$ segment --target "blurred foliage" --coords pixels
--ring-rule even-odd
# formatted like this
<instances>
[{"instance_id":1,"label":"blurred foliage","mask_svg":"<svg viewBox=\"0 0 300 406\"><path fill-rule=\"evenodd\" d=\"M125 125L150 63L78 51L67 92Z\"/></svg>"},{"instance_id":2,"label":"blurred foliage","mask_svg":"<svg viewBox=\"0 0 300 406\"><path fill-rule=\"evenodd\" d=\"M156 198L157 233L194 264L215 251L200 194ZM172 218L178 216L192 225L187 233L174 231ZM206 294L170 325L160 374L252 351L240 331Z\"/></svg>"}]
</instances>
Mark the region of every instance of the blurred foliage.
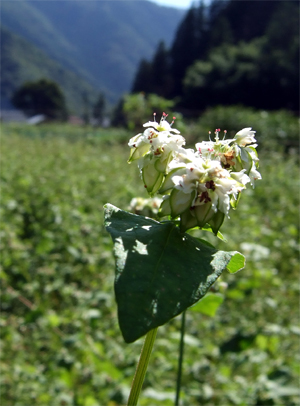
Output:
<instances>
[{"instance_id":1,"label":"blurred foliage","mask_svg":"<svg viewBox=\"0 0 300 406\"><path fill-rule=\"evenodd\" d=\"M175 101L166 99L155 94L148 94L147 96L141 92L142 93L130 94L125 95L115 110L113 120L113 125L122 125L133 131L138 128L142 128L142 126L145 122L152 121L153 113L156 113L156 121L159 121L163 112L170 112L174 107ZM174 126L180 131L184 131L184 125L181 119L182 115L173 111L168 115L172 119L175 115L178 120Z\"/></svg>"},{"instance_id":2,"label":"blurred foliage","mask_svg":"<svg viewBox=\"0 0 300 406\"><path fill-rule=\"evenodd\" d=\"M104 94L102 93L100 93L96 102L94 106L93 107L93 117L96 121L97 125L101 125L102 124L105 117L106 109L106 99Z\"/></svg>"},{"instance_id":3,"label":"blurred foliage","mask_svg":"<svg viewBox=\"0 0 300 406\"><path fill-rule=\"evenodd\" d=\"M207 109L199 118L189 126L185 137L189 145L193 145L200 140L206 140L208 136L208 131L214 132L216 128L212 128L212 123L222 131L227 130L227 138L233 138L237 131L243 128L252 127L256 132L256 138L259 145L259 149L263 147L264 150L274 150L287 151L290 149L296 153L299 149L299 118L285 110L275 111L257 110L236 105L227 107L219 106Z\"/></svg>"},{"instance_id":4,"label":"blurred foliage","mask_svg":"<svg viewBox=\"0 0 300 406\"><path fill-rule=\"evenodd\" d=\"M265 1L260 2L228 0L213 0L207 4L202 0L198 5L193 4L179 26L170 50L165 49L160 43L151 62L143 60L138 68L132 91L155 92L164 97L177 99L177 107L198 112L209 106L240 104L257 108L277 110L283 108L298 112L299 108L299 2L291 0ZM159 80L155 80L154 72L158 72ZM157 69L159 61L161 68Z\"/></svg>"},{"instance_id":5,"label":"blurred foliage","mask_svg":"<svg viewBox=\"0 0 300 406\"><path fill-rule=\"evenodd\" d=\"M12 102L14 106L22 111L29 116L32 116L42 114L47 118L52 119L65 120L67 117L67 109L64 94L58 84L47 79L41 79L35 82L26 82L19 88L15 91L12 98Z\"/></svg>"},{"instance_id":6,"label":"blurred foliage","mask_svg":"<svg viewBox=\"0 0 300 406\"><path fill-rule=\"evenodd\" d=\"M38 127L2 126L1 217L1 347L1 401L3 406L106 406L125 405L142 342L125 345L119 331L113 291L114 275L114 262L110 237L103 227L103 204L110 202L126 210L132 198L138 195L146 197L136 166L126 164L129 151L122 144L132 135L122 130L105 130L44 125ZM227 245L201 230L195 234L211 241L218 249L239 250L247 257L246 269L237 274L221 276L220 286L228 285L224 300L213 319L195 311L187 311L187 319L182 386L182 405L295 406L299 404L299 337L300 333L298 308L299 292L298 273L299 243L298 214L298 163L295 155L283 153L272 138L260 148L260 170L263 177L254 190L250 189L244 193L238 208L225 223L222 231L228 240ZM159 330L140 400L140 406L161 405L167 406L174 404L180 318L176 318ZM261 116L257 112L257 120L247 124L257 129ZM212 123L217 126L216 116L212 115ZM219 117L227 115L219 110Z\"/></svg>"}]
</instances>

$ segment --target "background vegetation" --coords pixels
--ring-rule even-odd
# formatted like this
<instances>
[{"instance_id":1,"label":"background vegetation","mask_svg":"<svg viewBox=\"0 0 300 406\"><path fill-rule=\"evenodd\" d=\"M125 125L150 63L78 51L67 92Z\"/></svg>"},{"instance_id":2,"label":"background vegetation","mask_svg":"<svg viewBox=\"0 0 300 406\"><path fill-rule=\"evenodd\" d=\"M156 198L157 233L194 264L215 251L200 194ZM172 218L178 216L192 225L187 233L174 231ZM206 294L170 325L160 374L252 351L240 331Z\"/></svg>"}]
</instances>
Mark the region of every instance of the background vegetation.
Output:
<instances>
[{"instance_id":1,"label":"background vegetation","mask_svg":"<svg viewBox=\"0 0 300 406\"><path fill-rule=\"evenodd\" d=\"M210 106L240 104L257 108L272 109L287 108L299 112L299 1L259 1L213 0L208 6L202 1L189 10L178 27L173 43L169 49L160 42L152 61L142 60L133 83L132 92L154 92L166 98L176 98L178 107L196 113Z\"/></svg>"},{"instance_id":2,"label":"background vegetation","mask_svg":"<svg viewBox=\"0 0 300 406\"><path fill-rule=\"evenodd\" d=\"M133 134L122 129L100 130L89 128L75 128L65 125L42 125L37 128L5 124L2 128L1 215L1 246L2 256L1 279L2 298L1 307L1 397L3 406L81 406L124 405L126 401L142 342L126 345L121 338L113 292L114 262L110 237L103 227L103 204L109 202L126 210L131 199L138 195L146 197L136 166L127 164L128 152L127 141ZM283 146L282 140L295 140L298 132L297 120L288 114L259 112L231 107L231 111L219 108L207 112L197 123L186 124L184 133L192 143L207 138L207 129L212 125L227 129L229 133L239 130L242 122L257 129L262 180L244 193L238 208L225 223L223 232L228 240L226 244L200 231L196 232L223 250L241 250L247 259L246 269L235 275L225 275L215 289L226 297L215 318L188 310L182 393L182 405L284 405L295 406L299 404L299 323L298 243L299 239L298 208L298 156L294 145ZM176 318L160 328L140 401L141 405L174 405L180 321Z\"/></svg>"}]
</instances>

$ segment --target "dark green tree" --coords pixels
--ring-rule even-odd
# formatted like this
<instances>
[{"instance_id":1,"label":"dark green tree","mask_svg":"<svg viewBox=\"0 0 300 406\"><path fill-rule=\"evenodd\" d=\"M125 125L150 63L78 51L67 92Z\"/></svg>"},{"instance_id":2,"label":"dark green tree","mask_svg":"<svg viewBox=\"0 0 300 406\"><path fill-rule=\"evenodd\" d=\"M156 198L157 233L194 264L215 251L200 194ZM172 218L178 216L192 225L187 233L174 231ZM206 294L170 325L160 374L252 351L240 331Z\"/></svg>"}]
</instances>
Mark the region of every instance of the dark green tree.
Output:
<instances>
[{"instance_id":1,"label":"dark green tree","mask_svg":"<svg viewBox=\"0 0 300 406\"><path fill-rule=\"evenodd\" d=\"M235 104L256 105L259 91L257 87L257 79L259 75L259 60L262 44L262 40L258 39L250 43L241 42L238 46L226 44L213 49L206 60L197 61L188 69L184 82L184 92L183 103L185 107L196 109L204 109L209 106L220 104L226 105Z\"/></svg>"},{"instance_id":2,"label":"dark green tree","mask_svg":"<svg viewBox=\"0 0 300 406\"><path fill-rule=\"evenodd\" d=\"M241 41L250 42L252 39L263 36L273 14L282 2L286 2L286 0L267 0L261 1L245 0L241 1L233 0L214 0L210 7L210 28L212 38L216 30L219 32L224 28L224 21L227 20L226 25L230 28L234 43L236 44ZM224 39L219 35L218 35L220 42L214 42L210 43L210 47L214 46L218 46L224 43ZM227 35L225 31L225 36Z\"/></svg>"},{"instance_id":3,"label":"dark green tree","mask_svg":"<svg viewBox=\"0 0 300 406\"><path fill-rule=\"evenodd\" d=\"M131 93L138 93L140 92L149 93L153 92L153 85L154 83L152 71L152 63L146 60L147 59L142 59L137 70L137 71L133 84L131 91Z\"/></svg>"},{"instance_id":4,"label":"dark green tree","mask_svg":"<svg viewBox=\"0 0 300 406\"><path fill-rule=\"evenodd\" d=\"M177 95L181 95L182 91L182 82L187 68L193 63L197 56L197 40L195 32L196 32L197 18L197 9L193 6L188 12L185 17L178 29L171 49L172 67L172 74L174 82L173 96Z\"/></svg>"},{"instance_id":5,"label":"dark green tree","mask_svg":"<svg viewBox=\"0 0 300 406\"><path fill-rule=\"evenodd\" d=\"M206 55L207 51L209 23L207 8L205 5L204 1L201 1L198 6L192 6L181 23L178 29L170 51L171 61L171 67L173 83L173 97L182 95L183 87L183 81L187 68L193 64L196 59L201 59Z\"/></svg>"},{"instance_id":6,"label":"dark green tree","mask_svg":"<svg viewBox=\"0 0 300 406\"><path fill-rule=\"evenodd\" d=\"M87 91L83 91L81 95L83 108L82 118L85 124L86 125L88 125L90 123L91 113L91 104L88 92Z\"/></svg>"},{"instance_id":7,"label":"dark green tree","mask_svg":"<svg viewBox=\"0 0 300 406\"><path fill-rule=\"evenodd\" d=\"M41 79L35 82L27 82L14 92L12 99L12 104L17 108L23 111L26 115L30 116L39 114L43 114L50 119L65 120L67 116L67 109L64 95L57 83L47 79Z\"/></svg>"},{"instance_id":8,"label":"dark green tree","mask_svg":"<svg viewBox=\"0 0 300 406\"><path fill-rule=\"evenodd\" d=\"M118 102L114 109L112 114L111 125L114 127L126 127L127 125L127 120L126 115L124 111L125 97L123 96Z\"/></svg>"},{"instance_id":9,"label":"dark green tree","mask_svg":"<svg viewBox=\"0 0 300 406\"><path fill-rule=\"evenodd\" d=\"M160 96L165 97L169 97L170 95L172 84L172 80L170 66L170 60L169 53L165 46L165 44L162 40L159 44L155 54L153 58L152 65L153 88L151 93L154 93Z\"/></svg>"},{"instance_id":10,"label":"dark green tree","mask_svg":"<svg viewBox=\"0 0 300 406\"><path fill-rule=\"evenodd\" d=\"M280 3L268 25L265 36L265 40L260 59L260 66L259 87L263 89L261 101L271 109L276 109L284 106L289 109L298 112L299 110L299 9L299 1L286 1Z\"/></svg>"},{"instance_id":11,"label":"dark green tree","mask_svg":"<svg viewBox=\"0 0 300 406\"><path fill-rule=\"evenodd\" d=\"M103 93L100 93L96 102L93 108L93 118L98 121L97 122L100 126L105 116L106 102L106 101L105 97Z\"/></svg>"}]
</instances>

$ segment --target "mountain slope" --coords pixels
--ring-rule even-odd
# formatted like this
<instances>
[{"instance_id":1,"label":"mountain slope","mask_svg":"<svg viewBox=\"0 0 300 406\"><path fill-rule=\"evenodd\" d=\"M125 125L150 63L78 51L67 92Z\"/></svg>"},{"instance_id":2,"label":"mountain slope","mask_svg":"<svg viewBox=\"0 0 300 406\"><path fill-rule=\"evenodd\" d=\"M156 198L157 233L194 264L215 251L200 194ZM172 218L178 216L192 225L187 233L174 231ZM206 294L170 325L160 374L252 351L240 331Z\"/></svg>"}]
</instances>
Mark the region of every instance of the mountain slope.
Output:
<instances>
[{"instance_id":1,"label":"mountain slope","mask_svg":"<svg viewBox=\"0 0 300 406\"><path fill-rule=\"evenodd\" d=\"M113 102L123 93L129 90L138 64L141 58L147 58L151 57L159 41L163 40L169 45L172 40L177 26L184 12L176 9L159 6L146 0L130 0L72 1L57 1L1 0L1 17L2 23L13 32L26 39L44 51L49 57L58 62L65 68L79 75L87 81L98 90L104 91Z\"/></svg>"},{"instance_id":2,"label":"mountain slope","mask_svg":"<svg viewBox=\"0 0 300 406\"><path fill-rule=\"evenodd\" d=\"M63 68L58 62L52 60L41 50L22 38L12 33L4 27L1 27L1 105L3 109L11 108L9 101L14 91L26 81L35 81L41 78L48 78L58 83L62 89L66 98L67 104L70 111L81 113L83 109L83 95L88 94L91 102L96 101L97 93L91 85L76 74Z\"/></svg>"}]
</instances>

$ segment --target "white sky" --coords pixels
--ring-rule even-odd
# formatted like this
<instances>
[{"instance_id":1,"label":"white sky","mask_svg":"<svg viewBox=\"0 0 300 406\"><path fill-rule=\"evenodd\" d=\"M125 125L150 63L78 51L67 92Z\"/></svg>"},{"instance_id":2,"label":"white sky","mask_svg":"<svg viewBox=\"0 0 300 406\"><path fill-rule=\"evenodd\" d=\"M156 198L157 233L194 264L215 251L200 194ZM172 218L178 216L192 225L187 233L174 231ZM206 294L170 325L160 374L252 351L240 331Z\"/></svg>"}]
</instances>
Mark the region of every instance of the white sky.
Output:
<instances>
[{"instance_id":1,"label":"white sky","mask_svg":"<svg viewBox=\"0 0 300 406\"><path fill-rule=\"evenodd\" d=\"M193 2L196 2L193 0L151 0L151 1L161 5L180 8L186 9L190 9L189 8Z\"/></svg>"}]
</instances>

